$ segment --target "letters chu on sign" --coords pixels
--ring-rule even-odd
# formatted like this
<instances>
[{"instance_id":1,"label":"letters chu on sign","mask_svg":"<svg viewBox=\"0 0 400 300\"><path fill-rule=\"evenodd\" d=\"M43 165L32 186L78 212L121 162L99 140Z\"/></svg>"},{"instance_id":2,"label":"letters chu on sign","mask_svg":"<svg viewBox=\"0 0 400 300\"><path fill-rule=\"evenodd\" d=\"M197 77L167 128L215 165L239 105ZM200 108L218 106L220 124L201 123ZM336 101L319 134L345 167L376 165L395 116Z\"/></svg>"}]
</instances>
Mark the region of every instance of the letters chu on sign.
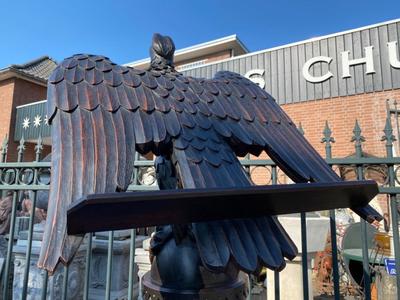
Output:
<instances>
[{"instance_id":1,"label":"letters chu on sign","mask_svg":"<svg viewBox=\"0 0 400 300\"><path fill-rule=\"evenodd\" d=\"M350 72L350 66L365 64L366 75L375 73L373 55L373 46L364 47L365 57L349 59L350 51L345 51L341 52L342 78L347 78L351 77ZM335 75L329 70L320 76L315 76L310 74L310 70L313 65L317 63L325 63L329 65L333 60L333 58L328 56L318 56L310 59L305 62L302 68L302 75L308 82L315 83L320 83L326 81ZM400 60L397 55L397 41L392 41L387 43L387 49L386 53L388 56L390 66L397 69L400 69ZM254 69L247 72L244 76L258 84L261 88L265 88L265 82L263 76L265 72L263 69Z\"/></svg>"}]
</instances>

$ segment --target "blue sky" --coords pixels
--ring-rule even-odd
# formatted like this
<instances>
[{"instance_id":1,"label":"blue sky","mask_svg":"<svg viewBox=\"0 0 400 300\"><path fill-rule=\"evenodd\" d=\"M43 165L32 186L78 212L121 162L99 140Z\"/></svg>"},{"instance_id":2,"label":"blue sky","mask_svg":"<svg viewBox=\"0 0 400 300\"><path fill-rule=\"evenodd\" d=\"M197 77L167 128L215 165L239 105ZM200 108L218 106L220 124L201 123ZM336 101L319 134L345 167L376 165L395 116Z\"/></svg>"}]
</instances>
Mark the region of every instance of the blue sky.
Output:
<instances>
[{"instance_id":1,"label":"blue sky","mask_svg":"<svg viewBox=\"0 0 400 300\"><path fill-rule=\"evenodd\" d=\"M281 0L271 1L235 0L169 1L127 1L121 0L107 1L103 0L91 1L27 1L1 1L0 8L0 68L13 64L23 63L43 55L48 55L59 61L66 57L76 53L104 54L117 63L126 63L147 57L152 34L156 32L169 35L173 38L178 49L236 33L250 51L254 51L318 36L381 22L400 17L400 0L328 1L289 1Z\"/></svg>"}]
</instances>

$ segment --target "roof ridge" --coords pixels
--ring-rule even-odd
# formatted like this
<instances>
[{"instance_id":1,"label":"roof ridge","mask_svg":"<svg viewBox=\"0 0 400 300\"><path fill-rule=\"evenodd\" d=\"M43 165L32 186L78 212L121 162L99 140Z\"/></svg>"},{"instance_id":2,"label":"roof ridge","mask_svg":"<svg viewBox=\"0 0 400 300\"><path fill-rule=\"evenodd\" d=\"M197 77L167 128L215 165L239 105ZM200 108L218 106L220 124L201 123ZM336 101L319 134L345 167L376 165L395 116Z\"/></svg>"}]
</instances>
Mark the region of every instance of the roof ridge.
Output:
<instances>
[{"instance_id":1,"label":"roof ridge","mask_svg":"<svg viewBox=\"0 0 400 300\"><path fill-rule=\"evenodd\" d=\"M47 55L45 55L40 57L22 64L12 64L8 67L18 69L24 69L40 63L46 60L50 60L57 64L58 63Z\"/></svg>"},{"instance_id":2,"label":"roof ridge","mask_svg":"<svg viewBox=\"0 0 400 300\"><path fill-rule=\"evenodd\" d=\"M57 66L57 62L53 59L46 55L40 57L22 64L13 64L3 69L0 69L0 73L11 72L18 73L24 76L26 76L46 82L51 73L55 68Z\"/></svg>"}]
</instances>

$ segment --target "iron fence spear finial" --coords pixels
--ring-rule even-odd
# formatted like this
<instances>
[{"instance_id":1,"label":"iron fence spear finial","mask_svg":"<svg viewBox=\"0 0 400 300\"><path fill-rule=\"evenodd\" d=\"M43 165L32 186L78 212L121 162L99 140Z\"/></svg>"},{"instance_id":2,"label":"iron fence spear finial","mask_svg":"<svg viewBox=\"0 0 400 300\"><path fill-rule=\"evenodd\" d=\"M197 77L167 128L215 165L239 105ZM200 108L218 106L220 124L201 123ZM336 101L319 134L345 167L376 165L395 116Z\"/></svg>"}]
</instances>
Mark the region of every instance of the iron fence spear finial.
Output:
<instances>
[{"instance_id":1,"label":"iron fence spear finial","mask_svg":"<svg viewBox=\"0 0 400 300\"><path fill-rule=\"evenodd\" d=\"M332 136L332 132L329 126L328 120L327 122L326 120L324 129L322 133L323 133L323 138L321 139L321 143L325 143L326 157L328 158L332 158L331 149L332 148L331 143L335 143L335 139Z\"/></svg>"},{"instance_id":2,"label":"iron fence spear finial","mask_svg":"<svg viewBox=\"0 0 400 300\"><path fill-rule=\"evenodd\" d=\"M40 132L39 134L36 145L35 146L35 150L36 156L35 160L38 161L40 160L40 156L42 152L43 148L42 138Z\"/></svg>"},{"instance_id":3,"label":"iron fence spear finial","mask_svg":"<svg viewBox=\"0 0 400 300\"><path fill-rule=\"evenodd\" d=\"M18 152L18 162L21 162L22 160L23 154L25 150L26 149L24 136L22 134L22 136L20 140L19 144L17 148Z\"/></svg>"},{"instance_id":4,"label":"iron fence spear finial","mask_svg":"<svg viewBox=\"0 0 400 300\"><path fill-rule=\"evenodd\" d=\"M302 124L300 121L299 124L298 128L297 128L300 133L300 134L304 136L305 133L303 127L302 128Z\"/></svg>"},{"instance_id":5,"label":"iron fence spear finial","mask_svg":"<svg viewBox=\"0 0 400 300\"><path fill-rule=\"evenodd\" d=\"M3 140L1 148L1 161L4 162L6 161L6 157L8 150L8 136L7 134Z\"/></svg>"},{"instance_id":6,"label":"iron fence spear finial","mask_svg":"<svg viewBox=\"0 0 400 300\"><path fill-rule=\"evenodd\" d=\"M366 141L365 140L364 136L361 135L362 131L357 119L356 118L355 125L353 131L353 137L351 138L351 142L355 142L356 157L362 157L362 143Z\"/></svg>"},{"instance_id":7,"label":"iron fence spear finial","mask_svg":"<svg viewBox=\"0 0 400 300\"><path fill-rule=\"evenodd\" d=\"M387 153L389 156L393 156L392 151L393 142L397 140L393 134L393 129L391 123L391 119L388 117L387 116L385 126L383 132L384 132L384 136L382 136L381 141L386 141L386 145Z\"/></svg>"}]
</instances>

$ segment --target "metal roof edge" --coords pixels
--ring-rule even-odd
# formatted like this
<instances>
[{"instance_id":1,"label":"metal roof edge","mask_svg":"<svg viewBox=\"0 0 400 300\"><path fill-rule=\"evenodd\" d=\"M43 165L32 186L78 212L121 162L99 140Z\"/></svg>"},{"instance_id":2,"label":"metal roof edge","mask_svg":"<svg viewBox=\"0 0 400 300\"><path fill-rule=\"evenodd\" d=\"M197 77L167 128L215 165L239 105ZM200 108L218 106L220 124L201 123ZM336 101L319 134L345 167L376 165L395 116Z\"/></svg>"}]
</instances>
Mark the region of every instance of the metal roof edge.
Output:
<instances>
[{"instance_id":1,"label":"metal roof edge","mask_svg":"<svg viewBox=\"0 0 400 300\"><path fill-rule=\"evenodd\" d=\"M47 102L47 99L43 100L38 101L25 104L17 106L16 105L17 110L19 108L30 106L35 105L42 103Z\"/></svg>"},{"instance_id":2,"label":"metal roof edge","mask_svg":"<svg viewBox=\"0 0 400 300\"><path fill-rule=\"evenodd\" d=\"M273 51L285 48L316 41L338 36L359 31L360 31L377 27L394 23L400 22L400 18L390 20L365 26L354 29L347 30L335 33L324 35L319 37L315 37L295 42L279 46L268 48L245 54L224 59L219 61L207 63L200 66L195 67L186 69L182 72L184 72L200 68L225 62L248 57L266 52Z\"/></svg>"},{"instance_id":3,"label":"metal roof edge","mask_svg":"<svg viewBox=\"0 0 400 300\"><path fill-rule=\"evenodd\" d=\"M243 43L238 37L236 34L232 34L234 35L231 35L220 38L206 42L187 47L180 49L175 52L175 57L181 55L191 52L201 50L210 47L215 46L233 41L237 41L237 42L242 49L247 53L250 51L247 48ZM144 58L146 59L142 59L128 63L124 64L125 66L129 66L142 64L150 62L150 58Z\"/></svg>"}]
</instances>

